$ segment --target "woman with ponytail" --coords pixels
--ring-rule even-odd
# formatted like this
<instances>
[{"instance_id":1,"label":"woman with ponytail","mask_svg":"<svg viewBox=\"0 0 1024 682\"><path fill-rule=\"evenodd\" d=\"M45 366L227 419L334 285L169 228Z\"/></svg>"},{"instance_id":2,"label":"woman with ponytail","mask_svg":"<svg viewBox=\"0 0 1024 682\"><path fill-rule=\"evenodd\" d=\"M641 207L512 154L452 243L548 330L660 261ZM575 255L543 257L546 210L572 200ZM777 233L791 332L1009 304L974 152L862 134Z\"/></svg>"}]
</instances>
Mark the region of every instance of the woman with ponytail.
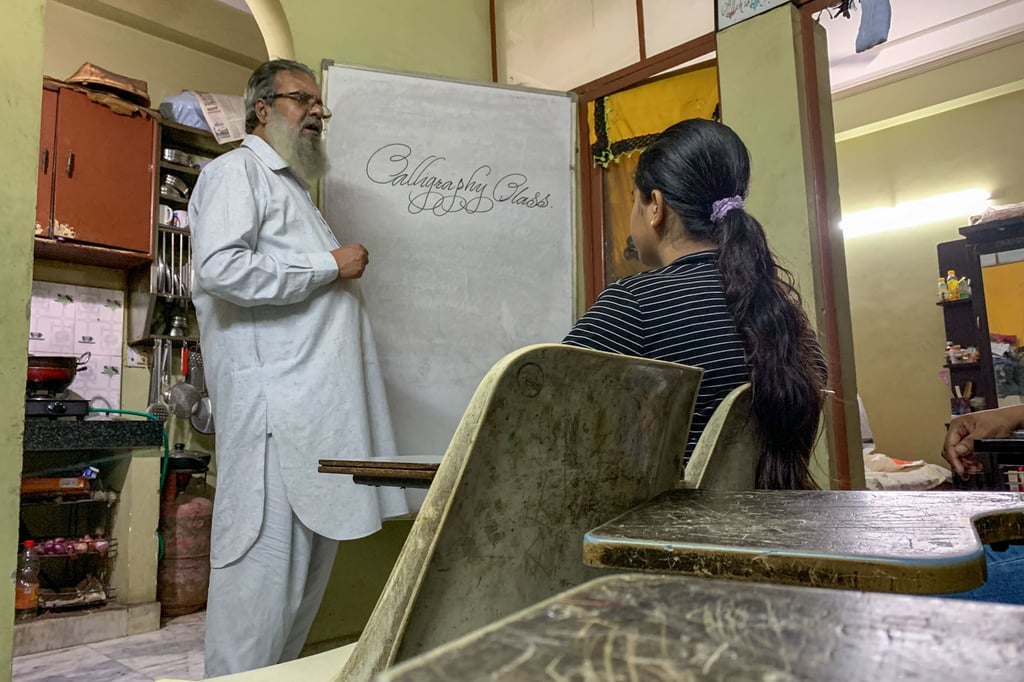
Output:
<instances>
[{"instance_id":1,"label":"woman with ponytail","mask_svg":"<svg viewBox=\"0 0 1024 682\"><path fill-rule=\"evenodd\" d=\"M775 489L814 489L809 469L810 455L818 429L826 380L823 356L790 273L774 260L761 225L743 208L750 177L749 155L742 141L729 127L709 120L691 119L675 124L660 134L639 158L633 194L630 232L642 262L654 269L619 280L608 287L563 341L567 344L701 367L704 371L686 450L687 459L712 413L731 390L748 381L752 383L752 413L762 449L757 468L757 487Z\"/></svg>"}]
</instances>

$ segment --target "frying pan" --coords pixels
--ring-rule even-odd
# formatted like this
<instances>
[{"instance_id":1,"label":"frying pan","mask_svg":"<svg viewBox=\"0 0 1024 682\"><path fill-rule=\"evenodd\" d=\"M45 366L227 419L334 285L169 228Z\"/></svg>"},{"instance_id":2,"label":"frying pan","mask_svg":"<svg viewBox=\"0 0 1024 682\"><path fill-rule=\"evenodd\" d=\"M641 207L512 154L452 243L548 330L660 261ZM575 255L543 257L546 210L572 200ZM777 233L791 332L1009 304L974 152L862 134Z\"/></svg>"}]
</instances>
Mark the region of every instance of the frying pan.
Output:
<instances>
[{"instance_id":1,"label":"frying pan","mask_svg":"<svg viewBox=\"0 0 1024 682\"><path fill-rule=\"evenodd\" d=\"M59 394L69 387L74 380L78 372L84 370L91 357L91 353L87 352L79 356L49 356L29 355L28 359L26 388L30 391L45 391Z\"/></svg>"}]
</instances>

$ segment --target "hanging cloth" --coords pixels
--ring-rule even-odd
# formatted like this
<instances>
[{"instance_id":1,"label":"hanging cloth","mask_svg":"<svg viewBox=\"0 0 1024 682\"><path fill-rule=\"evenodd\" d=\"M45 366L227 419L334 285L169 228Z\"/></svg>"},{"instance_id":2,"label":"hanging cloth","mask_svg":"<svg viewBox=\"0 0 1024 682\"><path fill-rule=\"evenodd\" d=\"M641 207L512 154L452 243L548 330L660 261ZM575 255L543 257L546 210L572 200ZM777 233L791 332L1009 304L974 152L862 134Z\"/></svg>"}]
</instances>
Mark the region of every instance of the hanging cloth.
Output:
<instances>
[{"instance_id":1,"label":"hanging cloth","mask_svg":"<svg viewBox=\"0 0 1024 682\"><path fill-rule=\"evenodd\" d=\"M588 116L590 124L590 142L595 165L604 167L620 158L642 150L662 131L676 122L691 118L716 118L719 100L717 74L717 66L713 64L689 70L588 102Z\"/></svg>"}]
</instances>

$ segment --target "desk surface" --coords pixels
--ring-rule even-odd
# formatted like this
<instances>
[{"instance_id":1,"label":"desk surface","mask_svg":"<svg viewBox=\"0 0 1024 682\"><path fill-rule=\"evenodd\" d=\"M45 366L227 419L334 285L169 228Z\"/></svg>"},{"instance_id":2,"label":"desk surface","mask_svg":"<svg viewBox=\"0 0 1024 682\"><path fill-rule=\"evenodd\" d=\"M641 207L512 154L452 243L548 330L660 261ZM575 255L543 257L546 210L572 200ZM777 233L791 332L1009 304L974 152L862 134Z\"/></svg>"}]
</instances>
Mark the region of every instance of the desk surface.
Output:
<instances>
[{"instance_id":1,"label":"desk surface","mask_svg":"<svg viewBox=\"0 0 1024 682\"><path fill-rule=\"evenodd\" d=\"M409 488L428 488L437 472L441 458L437 457L427 461L397 460L334 460L324 459L319 461L318 472L323 473L352 475L354 483L375 486L389 486Z\"/></svg>"},{"instance_id":2,"label":"desk surface","mask_svg":"<svg viewBox=\"0 0 1024 682\"><path fill-rule=\"evenodd\" d=\"M985 561L981 543L1024 538L1024 495L1017 493L937 491L913 492L885 491L725 491L672 490L589 532L584 539L584 560L588 565L619 569L675 573L740 580L904 593L933 594L964 591L982 585L985 577Z\"/></svg>"},{"instance_id":3,"label":"desk surface","mask_svg":"<svg viewBox=\"0 0 1024 682\"><path fill-rule=\"evenodd\" d=\"M516 681L553 680L824 680L957 679L1020 680L1024 648L1024 607L921 597L710 580L690 577L631 574L602 578L568 591L384 672L377 680L388 682L414 682L472 680Z\"/></svg>"}]
</instances>

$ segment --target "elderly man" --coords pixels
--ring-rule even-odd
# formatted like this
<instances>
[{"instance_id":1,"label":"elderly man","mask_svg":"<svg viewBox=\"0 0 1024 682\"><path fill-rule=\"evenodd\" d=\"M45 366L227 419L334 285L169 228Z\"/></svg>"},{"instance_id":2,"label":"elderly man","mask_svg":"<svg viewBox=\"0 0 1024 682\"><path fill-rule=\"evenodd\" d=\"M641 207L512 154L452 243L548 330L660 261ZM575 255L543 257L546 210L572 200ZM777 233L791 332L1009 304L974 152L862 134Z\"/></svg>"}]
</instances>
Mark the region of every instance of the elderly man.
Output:
<instances>
[{"instance_id":1,"label":"elderly man","mask_svg":"<svg viewBox=\"0 0 1024 682\"><path fill-rule=\"evenodd\" d=\"M356 282L369 261L362 244L341 244L310 199L307 183L325 173L324 120L329 117L313 72L298 62L275 60L263 64L251 75L245 95L248 134L239 148L212 161L201 174L189 205L195 274L193 297L199 324L217 430L216 443L217 490L212 534L211 573L206 625L206 675L234 673L297 658L326 589L339 540L363 537L379 530L382 518L406 512L401 491L355 486L349 477L316 473L319 458L359 459L394 454L394 441L372 335Z\"/></svg>"}]
</instances>

